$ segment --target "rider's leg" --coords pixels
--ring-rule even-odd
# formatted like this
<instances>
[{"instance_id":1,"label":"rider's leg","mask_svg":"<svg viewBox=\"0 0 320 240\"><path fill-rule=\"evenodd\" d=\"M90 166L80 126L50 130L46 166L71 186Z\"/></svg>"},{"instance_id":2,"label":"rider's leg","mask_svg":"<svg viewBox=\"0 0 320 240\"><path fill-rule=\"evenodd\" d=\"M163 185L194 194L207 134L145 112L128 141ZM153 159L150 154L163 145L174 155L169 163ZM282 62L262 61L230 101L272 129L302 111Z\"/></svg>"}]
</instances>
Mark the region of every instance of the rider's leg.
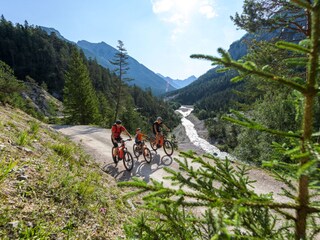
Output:
<instances>
[{"instance_id":1,"label":"rider's leg","mask_svg":"<svg viewBox=\"0 0 320 240\"><path fill-rule=\"evenodd\" d=\"M114 146L112 154L113 156L113 160L117 165L117 161L118 147L118 142L117 141L113 141L112 139L112 142Z\"/></svg>"}]
</instances>

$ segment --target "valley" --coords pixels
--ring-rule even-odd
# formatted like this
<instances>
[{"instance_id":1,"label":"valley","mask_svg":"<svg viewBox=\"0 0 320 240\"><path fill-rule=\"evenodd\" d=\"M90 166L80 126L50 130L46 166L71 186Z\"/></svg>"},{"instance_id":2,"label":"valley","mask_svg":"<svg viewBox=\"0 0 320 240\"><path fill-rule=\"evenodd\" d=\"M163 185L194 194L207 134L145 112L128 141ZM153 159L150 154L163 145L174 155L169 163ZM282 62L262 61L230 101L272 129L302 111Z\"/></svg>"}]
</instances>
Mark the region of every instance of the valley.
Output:
<instances>
[{"instance_id":1,"label":"valley","mask_svg":"<svg viewBox=\"0 0 320 240\"><path fill-rule=\"evenodd\" d=\"M179 166L174 159L182 159L178 151L187 151L192 150L200 154L212 151L212 154L222 159L230 156L211 145L203 139L199 137L195 138L195 130L190 127L190 121L188 120L187 125L183 125L187 119L183 118L181 124L172 133L179 135L177 139L184 142L178 142L179 149L170 157L166 155L162 149L153 152L148 142L147 145L151 149L153 160L150 164L146 163L141 155L139 159L134 157L134 167L130 172L126 171L121 160L116 167L111 157L112 144L110 139L111 133L110 129L101 128L90 126L53 126L53 128L67 136L73 141L81 145L89 155L91 155L99 165L102 170L113 177L118 181L129 181L133 177L138 177L149 183L151 178L164 183L168 187L171 182L163 178L169 174L162 168L167 167L179 172ZM253 166L249 173L249 178L257 182L253 183L255 193L264 194L273 193L274 199L283 203L289 199L279 194L282 188L286 186L272 178L268 172ZM134 141L127 142L128 149L133 155L132 148ZM191 108L182 106L178 111L185 112ZM194 164L195 169L199 167L199 164ZM233 161L233 165L242 165ZM190 132L194 135L188 136Z\"/></svg>"}]
</instances>

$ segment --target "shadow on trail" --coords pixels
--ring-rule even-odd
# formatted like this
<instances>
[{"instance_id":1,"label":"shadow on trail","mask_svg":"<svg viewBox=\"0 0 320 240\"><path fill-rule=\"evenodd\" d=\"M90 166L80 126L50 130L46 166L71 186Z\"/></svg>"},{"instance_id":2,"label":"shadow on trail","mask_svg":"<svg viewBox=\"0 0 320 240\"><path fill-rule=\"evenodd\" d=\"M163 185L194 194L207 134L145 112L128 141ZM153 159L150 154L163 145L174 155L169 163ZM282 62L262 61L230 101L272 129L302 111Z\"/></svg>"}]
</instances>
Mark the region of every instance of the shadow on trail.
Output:
<instances>
[{"instance_id":1,"label":"shadow on trail","mask_svg":"<svg viewBox=\"0 0 320 240\"><path fill-rule=\"evenodd\" d=\"M161 157L156 151L151 151L152 156L152 160L151 163L147 163L143 158L143 156L139 156L139 158L134 158L134 166L132 170L130 172L125 169L123 165L123 162L121 160L117 165L117 167L114 163L110 163L106 165L102 168L102 170L112 176L118 181L127 181L131 179L133 177L138 177L145 181L145 182L149 182L150 180L150 175L155 172L167 166L171 165L173 161L172 157L165 155Z\"/></svg>"}]
</instances>

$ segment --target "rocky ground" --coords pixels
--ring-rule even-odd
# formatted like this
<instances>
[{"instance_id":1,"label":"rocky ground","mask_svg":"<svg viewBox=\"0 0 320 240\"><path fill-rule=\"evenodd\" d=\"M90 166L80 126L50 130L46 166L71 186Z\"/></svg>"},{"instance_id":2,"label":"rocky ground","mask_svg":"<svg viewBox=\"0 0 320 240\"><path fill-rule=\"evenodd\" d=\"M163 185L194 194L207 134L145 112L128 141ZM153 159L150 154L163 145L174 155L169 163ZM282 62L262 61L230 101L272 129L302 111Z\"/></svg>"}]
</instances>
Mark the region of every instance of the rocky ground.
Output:
<instances>
[{"instance_id":1,"label":"rocky ground","mask_svg":"<svg viewBox=\"0 0 320 240\"><path fill-rule=\"evenodd\" d=\"M206 153L202 150L202 149L194 145L186 135L185 127L181 125L183 124L179 124L179 126L174 129L173 133L174 133L179 144L178 145L179 149L183 151L192 150L200 154ZM204 121L199 120L195 115L191 113L187 118L189 120L194 124L199 136L204 139L208 140L208 133L206 129Z\"/></svg>"}]
</instances>

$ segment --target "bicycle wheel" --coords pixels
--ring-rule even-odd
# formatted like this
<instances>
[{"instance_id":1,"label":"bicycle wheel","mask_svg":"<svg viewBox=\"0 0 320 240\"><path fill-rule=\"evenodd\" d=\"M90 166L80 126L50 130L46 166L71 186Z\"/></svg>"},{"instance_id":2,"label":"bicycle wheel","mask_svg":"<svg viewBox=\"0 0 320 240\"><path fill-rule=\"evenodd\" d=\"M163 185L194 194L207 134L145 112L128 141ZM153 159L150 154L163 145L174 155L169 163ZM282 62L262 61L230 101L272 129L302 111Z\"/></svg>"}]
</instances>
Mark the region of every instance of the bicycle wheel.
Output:
<instances>
[{"instance_id":1,"label":"bicycle wheel","mask_svg":"<svg viewBox=\"0 0 320 240\"><path fill-rule=\"evenodd\" d=\"M164 143L163 148L165 152L168 156L171 156L172 155L174 150L173 145L170 141L166 140L164 140Z\"/></svg>"},{"instance_id":2,"label":"bicycle wheel","mask_svg":"<svg viewBox=\"0 0 320 240\"><path fill-rule=\"evenodd\" d=\"M146 162L149 163L151 162L152 158L151 152L150 149L149 150L146 146L143 151L143 155Z\"/></svg>"},{"instance_id":3,"label":"bicycle wheel","mask_svg":"<svg viewBox=\"0 0 320 240\"><path fill-rule=\"evenodd\" d=\"M124 165L126 169L126 170L131 171L133 167L134 163L133 157L132 156L130 152L125 152L123 160Z\"/></svg>"},{"instance_id":4,"label":"bicycle wheel","mask_svg":"<svg viewBox=\"0 0 320 240\"><path fill-rule=\"evenodd\" d=\"M138 146L136 145L138 144L133 144L133 151L134 155L138 158L140 156L140 152L138 151L140 151Z\"/></svg>"},{"instance_id":5,"label":"bicycle wheel","mask_svg":"<svg viewBox=\"0 0 320 240\"><path fill-rule=\"evenodd\" d=\"M155 151L157 150L156 139L155 137L151 137L150 140L150 144L151 148Z\"/></svg>"}]
</instances>

